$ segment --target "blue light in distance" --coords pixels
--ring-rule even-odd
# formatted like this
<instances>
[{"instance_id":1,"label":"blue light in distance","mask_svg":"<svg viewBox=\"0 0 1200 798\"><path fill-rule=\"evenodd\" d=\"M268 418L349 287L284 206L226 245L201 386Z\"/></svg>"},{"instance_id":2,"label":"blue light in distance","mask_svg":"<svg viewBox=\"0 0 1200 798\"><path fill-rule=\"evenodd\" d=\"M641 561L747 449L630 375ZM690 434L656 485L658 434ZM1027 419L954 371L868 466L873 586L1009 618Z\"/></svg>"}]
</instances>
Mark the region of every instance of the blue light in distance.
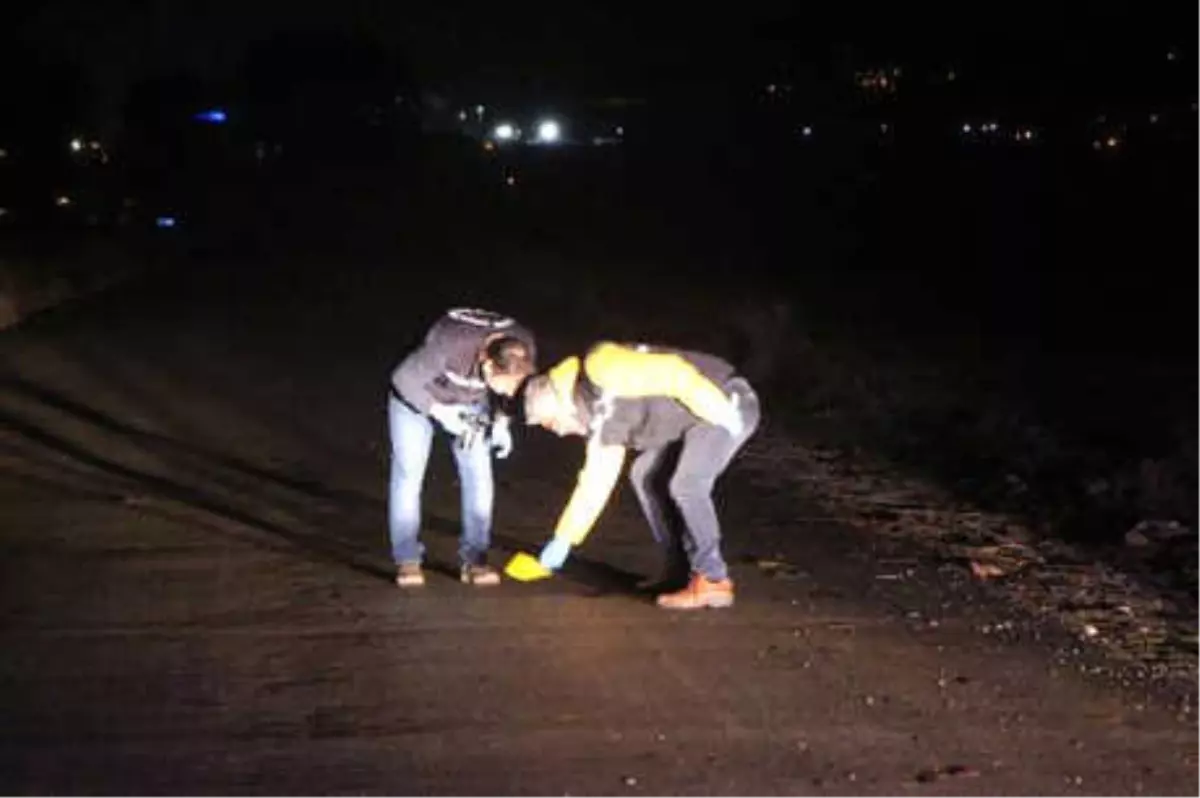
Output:
<instances>
[{"instance_id":1,"label":"blue light in distance","mask_svg":"<svg viewBox=\"0 0 1200 798\"><path fill-rule=\"evenodd\" d=\"M175 217L171 216L159 216L155 218L155 223L158 228L172 228L176 226L177 221Z\"/></svg>"},{"instance_id":2,"label":"blue light in distance","mask_svg":"<svg viewBox=\"0 0 1200 798\"><path fill-rule=\"evenodd\" d=\"M196 114L194 118L199 121L211 124L224 124L227 120L227 113L222 109L209 109Z\"/></svg>"}]
</instances>

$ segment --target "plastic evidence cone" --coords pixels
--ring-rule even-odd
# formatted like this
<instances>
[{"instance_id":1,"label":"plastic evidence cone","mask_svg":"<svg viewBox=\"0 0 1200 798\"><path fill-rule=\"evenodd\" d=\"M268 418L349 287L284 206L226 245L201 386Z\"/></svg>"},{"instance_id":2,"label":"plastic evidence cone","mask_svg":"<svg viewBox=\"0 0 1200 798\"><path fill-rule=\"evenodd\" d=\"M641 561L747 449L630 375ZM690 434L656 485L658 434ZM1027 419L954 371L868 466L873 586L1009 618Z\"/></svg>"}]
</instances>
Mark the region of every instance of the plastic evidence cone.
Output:
<instances>
[{"instance_id":1,"label":"plastic evidence cone","mask_svg":"<svg viewBox=\"0 0 1200 798\"><path fill-rule=\"evenodd\" d=\"M524 552L520 552L513 556L506 565L504 571L508 577L517 581L528 582L547 578L553 575L553 572L541 565L538 559Z\"/></svg>"}]
</instances>

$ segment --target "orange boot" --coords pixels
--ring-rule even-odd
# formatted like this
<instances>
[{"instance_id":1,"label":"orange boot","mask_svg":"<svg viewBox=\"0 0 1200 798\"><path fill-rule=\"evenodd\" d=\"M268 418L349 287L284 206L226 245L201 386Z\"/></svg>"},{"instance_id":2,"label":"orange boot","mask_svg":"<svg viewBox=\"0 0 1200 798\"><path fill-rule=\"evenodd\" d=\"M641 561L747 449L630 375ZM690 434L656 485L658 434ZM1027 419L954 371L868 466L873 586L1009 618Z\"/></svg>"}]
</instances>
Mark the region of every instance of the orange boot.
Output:
<instances>
[{"instance_id":1,"label":"orange boot","mask_svg":"<svg viewBox=\"0 0 1200 798\"><path fill-rule=\"evenodd\" d=\"M734 583L728 579L713 581L698 573L693 575L687 586L678 592L659 595L657 599L657 605L662 608L687 610L709 608L727 608L734 604Z\"/></svg>"}]
</instances>

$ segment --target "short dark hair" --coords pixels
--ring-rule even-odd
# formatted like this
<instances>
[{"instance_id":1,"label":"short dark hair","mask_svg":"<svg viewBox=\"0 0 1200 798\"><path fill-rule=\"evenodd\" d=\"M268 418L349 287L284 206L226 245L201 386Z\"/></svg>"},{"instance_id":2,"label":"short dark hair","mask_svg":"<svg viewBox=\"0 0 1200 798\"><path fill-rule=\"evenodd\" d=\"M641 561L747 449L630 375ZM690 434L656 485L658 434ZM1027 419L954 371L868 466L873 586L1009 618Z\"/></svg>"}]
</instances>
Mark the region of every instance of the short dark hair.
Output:
<instances>
[{"instance_id":1,"label":"short dark hair","mask_svg":"<svg viewBox=\"0 0 1200 798\"><path fill-rule=\"evenodd\" d=\"M513 336L500 336L488 343L483 356L493 364L496 374L525 376L531 374L536 370L531 355L529 347L524 341Z\"/></svg>"}]
</instances>

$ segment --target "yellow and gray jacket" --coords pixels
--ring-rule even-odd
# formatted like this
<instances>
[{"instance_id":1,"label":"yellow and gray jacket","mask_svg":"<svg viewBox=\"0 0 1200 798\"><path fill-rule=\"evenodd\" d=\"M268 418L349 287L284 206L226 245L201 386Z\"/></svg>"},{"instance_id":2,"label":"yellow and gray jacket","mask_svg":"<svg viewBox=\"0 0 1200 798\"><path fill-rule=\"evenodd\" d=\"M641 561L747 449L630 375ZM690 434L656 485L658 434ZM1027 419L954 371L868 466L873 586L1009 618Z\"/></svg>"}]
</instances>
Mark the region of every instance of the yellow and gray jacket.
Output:
<instances>
[{"instance_id":1,"label":"yellow and gray jacket","mask_svg":"<svg viewBox=\"0 0 1200 798\"><path fill-rule=\"evenodd\" d=\"M547 374L556 393L573 403L590 428L585 459L574 491L555 528L554 537L566 537L576 546L586 538L611 494L620 475L627 449L644 450L659 448L682 438L689 429L701 424L723 424L733 407L726 385L737 376L733 366L713 355L659 347L602 342L592 347L583 359L571 356L558 364Z\"/></svg>"}]
</instances>

